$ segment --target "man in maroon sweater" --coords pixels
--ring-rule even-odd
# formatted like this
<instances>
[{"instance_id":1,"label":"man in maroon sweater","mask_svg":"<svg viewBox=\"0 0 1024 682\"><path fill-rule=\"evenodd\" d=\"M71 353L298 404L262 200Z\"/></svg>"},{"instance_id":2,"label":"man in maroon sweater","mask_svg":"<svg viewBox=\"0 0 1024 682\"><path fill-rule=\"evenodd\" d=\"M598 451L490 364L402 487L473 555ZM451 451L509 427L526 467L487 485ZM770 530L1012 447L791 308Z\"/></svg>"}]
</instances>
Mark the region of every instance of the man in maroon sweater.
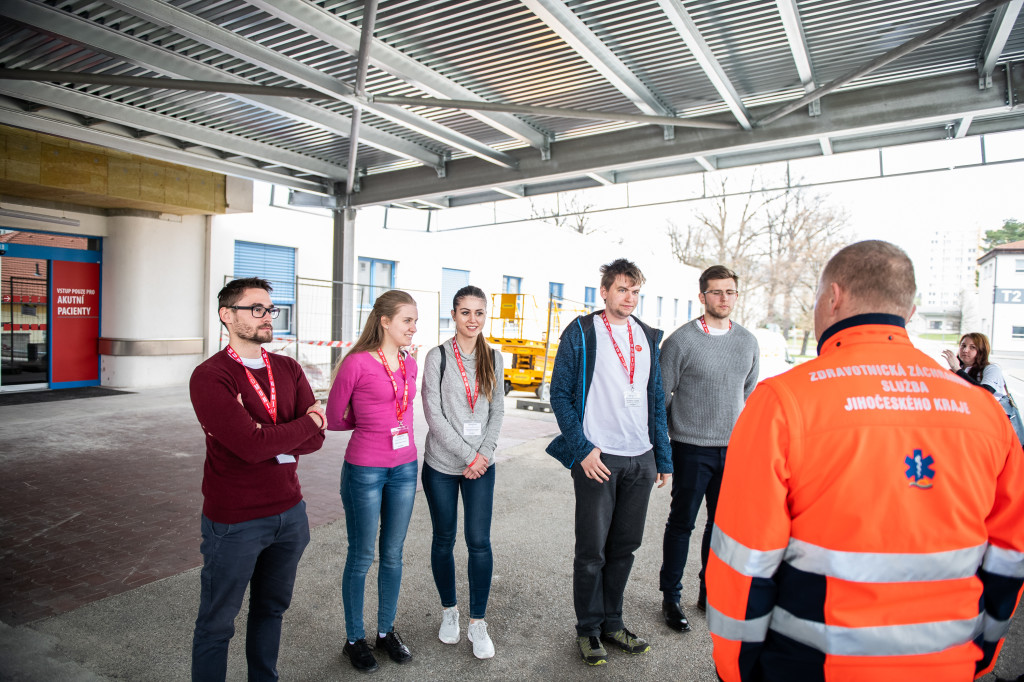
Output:
<instances>
[{"instance_id":1,"label":"man in maroon sweater","mask_svg":"<svg viewBox=\"0 0 1024 682\"><path fill-rule=\"evenodd\" d=\"M298 563L309 540L309 525L297 475L297 456L316 452L324 442L325 415L297 362L285 356L266 353L260 345L273 339L272 319L278 315L270 300L270 283L257 277L230 281L218 294L219 318L229 333L229 347L206 360L194 370L190 383L191 401L207 440L203 484L201 601L193 637L192 680L225 680L228 648L247 585L251 591L245 644L249 680L278 680L277 662L283 613L290 603Z\"/></svg>"}]
</instances>

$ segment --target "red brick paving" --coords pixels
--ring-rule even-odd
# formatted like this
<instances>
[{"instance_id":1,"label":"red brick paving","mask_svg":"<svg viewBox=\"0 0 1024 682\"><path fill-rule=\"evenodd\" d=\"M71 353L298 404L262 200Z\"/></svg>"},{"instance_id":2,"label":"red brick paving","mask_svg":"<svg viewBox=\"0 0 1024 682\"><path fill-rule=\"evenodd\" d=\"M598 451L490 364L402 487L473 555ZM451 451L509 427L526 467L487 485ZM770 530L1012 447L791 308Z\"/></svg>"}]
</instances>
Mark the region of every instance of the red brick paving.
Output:
<instances>
[{"instance_id":1,"label":"red brick paving","mask_svg":"<svg viewBox=\"0 0 1024 682\"><path fill-rule=\"evenodd\" d=\"M44 433L24 425L2 430L0 442L19 443L11 453L5 444L0 466L4 489L0 504L0 621L16 626L72 610L83 605L201 565L199 528L204 441L184 393L174 395L155 421L143 398L137 415L128 402L95 403L113 398L93 398L84 413L74 417L80 406L68 408L70 401L37 406ZM330 433L324 450L301 459L299 473L311 526L320 526L343 516L338 490L340 470L348 434ZM553 423L508 415L501 444L506 447L557 430ZM417 439L421 446L426 424L417 419ZM112 414L95 414L109 404ZM102 432L94 425L99 421L106 425Z\"/></svg>"}]
</instances>

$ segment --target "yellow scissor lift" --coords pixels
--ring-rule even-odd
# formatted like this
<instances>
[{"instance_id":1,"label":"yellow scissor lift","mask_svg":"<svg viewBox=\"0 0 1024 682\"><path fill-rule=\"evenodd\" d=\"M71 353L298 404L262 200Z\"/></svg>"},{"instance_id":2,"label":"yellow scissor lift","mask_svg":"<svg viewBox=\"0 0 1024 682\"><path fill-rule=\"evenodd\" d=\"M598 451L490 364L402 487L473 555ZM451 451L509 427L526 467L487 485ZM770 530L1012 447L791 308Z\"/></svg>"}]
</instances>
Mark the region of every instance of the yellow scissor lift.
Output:
<instances>
[{"instance_id":1,"label":"yellow scissor lift","mask_svg":"<svg viewBox=\"0 0 1024 682\"><path fill-rule=\"evenodd\" d=\"M506 395L512 390L534 392L539 399L547 401L549 392L549 382L558 346L558 339L562 319L570 320L583 311L566 308L565 301L552 299L545 310L540 307L533 296L525 294L492 294L492 310L497 311L490 319L489 342L499 346L502 352L512 356L512 360L504 370L504 391Z\"/></svg>"}]
</instances>

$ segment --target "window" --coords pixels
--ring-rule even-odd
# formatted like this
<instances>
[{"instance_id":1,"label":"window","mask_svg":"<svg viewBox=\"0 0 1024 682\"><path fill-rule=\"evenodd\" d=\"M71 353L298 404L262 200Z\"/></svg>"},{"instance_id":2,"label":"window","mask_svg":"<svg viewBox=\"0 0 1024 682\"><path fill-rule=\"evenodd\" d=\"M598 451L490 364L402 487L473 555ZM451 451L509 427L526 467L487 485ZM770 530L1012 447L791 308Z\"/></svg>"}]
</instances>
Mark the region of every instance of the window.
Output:
<instances>
[{"instance_id":1,"label":"window","mask_svg":"<svg viewBox=\"0 0 1024 682\"><path fill-rule=\"evenodd\" d=\"M645 299L645 295L641 294L639 302L639 317L642 318L644 317Z\"/></svg>"},{"instance_id":2,"label":"window","mask_svg":"<svg viewBox=\"0 0 1024 682\"><path fill-rule=\"evenodd\" d=\"M1012 326L1012 338L1019 339L1024 338L1024 326Z\"/></svg>"},{"instance_id":3,"label":"window","mask_svg":"<svg viewBox=\"0 0 1024 682\"><path fill-rule=\"evenodd\" d=\"M687 320L693 319L693 302L694 301L691 300L687 301Z\"/></svg>"},{"instance_id":4,"label":"window","mask_svg":"<svg viewBox=\"0 0 1024 682\"><path fill-rule=\"evenodd\" d=\"M657 328L663 326L661 321L663 309L663 296L656 296L656 316L657 314L656 324Z\"/></svg>"},{"instance_id":5,"label":"window","mask_svg":"<svg viewBox=\"0 0 1024 682\"><path fill-rule=\"evenodd\" d=\"M236 241L234 253L234 278L257 277L269 280L274 290L270 294L272 304L282 309L279 317L273 321L274 333L288 335L294 332L292 309L296 302L295 271L296 248L243 241Z\"/></svg>"},{"instance_id":6,"label":"window","mask_svg":"<svg viewBox=\"0 0 1024 682\"><path fill-rule=\"evenodd\" d=\"M585 287L584 299L585 307L588 312L593 312L596 308L596 295L597 291L595 287Z\"/></svg>"},{"instance_id":7,"label":"window","mask_svg":"<svg viewBox=\"0 0 1024 682\"><path fill-rule=\"evenodd\" d=\"M554 309L559 310L562 306L563 291L564 287L563 283L555 282L549 282L549 296L552 297Z\"/></svg>"},{"instance_id":8,"label":"window","mask_svg":"<svg viewBox=\"0 0 1024 682\"><path fill-rule=\"evenodd\" d=\"M469 271L456 269L442 268L441 281L441 297L439 321L439 331L455 332L455 324L451 317L450 306L456 293L463 287L469 284Z\"/></svg>"},{"instance_id":9,"label":"window","mask_svg":"<svg viewBox=\"0 0 1024 682\"><path fill-rule=\"evenodd\" d=\"M673 327L679 327L679 299L673 299Z\"/></svg>"},{"instance_id":10,"label":"window","mask_svg":"<svg viewBox=\"0 0 1024 682\"><path fill-rule=\"evenodd\" d=\"M1019 259L1015 259L1015 272L1024 272L1024 259L1017 258Z\"/></svg>"},{"instance_id":11,"label":"window","mask_svg":"<svg viewBox=\"0 0 1024 682\"><path fill-rule=\"evenodd\" d=\"M517 294L521 293L521 287L522 279L521 277L517 277L505 275L502 281L502 293L506 293Z\"/></svg>"},{"instance_id":12,"label":"window","mask_svg":"<svg viewBox=\"0 0 1024 682\"><path fill-rule=\"evenodd\" d=\"M358 330L362 329L377 297L386 291L394 288L396 264L394 261L359 257L357 267L357 283L362 286L358 286Z\"/></svg>"},{"instance_id":13,"label":"window","mask_svg":"<svg viewBox=\"0 0 1024 682\"><path fill-rule=\"evenodd\" d=\"M935 330L941 330L942 326L942 320L929 321L929 328Z\"/></svg>"}]
</instances>

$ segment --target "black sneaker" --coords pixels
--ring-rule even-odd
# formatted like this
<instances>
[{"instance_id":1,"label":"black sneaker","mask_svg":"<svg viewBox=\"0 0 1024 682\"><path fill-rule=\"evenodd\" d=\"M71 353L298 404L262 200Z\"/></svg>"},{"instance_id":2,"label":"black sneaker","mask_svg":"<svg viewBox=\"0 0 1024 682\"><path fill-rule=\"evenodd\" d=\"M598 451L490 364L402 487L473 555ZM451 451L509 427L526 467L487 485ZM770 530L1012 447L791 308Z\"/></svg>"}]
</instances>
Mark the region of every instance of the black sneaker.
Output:
<instances>
[{"instance_id":1,"label":"black sneaker","mask_svg":"<svg viewBox=\"0 0 1024 682\"><path fill-rule=\"evenodd\" d=\"M598 637L590 636L577 636L577 642L578 648L583 659L587 664L593 666L602 665L607 663L607 653L600 641Z\"/></svg>"},{"instance_id":2,"label":"black sneaker","mask_svg":"<svg viewBox=\"0 0 1024 682\"><path fill-rule=\"evenodd\" d=\"M412 660L412 656L410 651L407 646L403 643L397 631L393 630L382 637L378 634L376 641L376 648L386 650L391 659L396 663L403 664Z\"/></svg>"},{"instance_id":3,"label":"black sneaker","mask_svg":"<svg viewBox=\"0 0 1024 682\"><path fill-rule=\"evenodd\" d=\"M343 649L343 654L349 658L354 668L361 672L368 673L378 670L378 664L372 652L365 639L361 638L353 643L346 642Z\"/></svg>"},{"instance_id":4,"label":"black sneaker","mask_svg":"<svg viewBox=\"0 0 1024 682\"><path fill-rule=\"evenodd\" d=\"M631 654L641 654L650 651L650 645L644 640L638 637L623 627L622 629L601 635L601 640L613 644L625 652Z\"/></svg>"}]
</instances>

